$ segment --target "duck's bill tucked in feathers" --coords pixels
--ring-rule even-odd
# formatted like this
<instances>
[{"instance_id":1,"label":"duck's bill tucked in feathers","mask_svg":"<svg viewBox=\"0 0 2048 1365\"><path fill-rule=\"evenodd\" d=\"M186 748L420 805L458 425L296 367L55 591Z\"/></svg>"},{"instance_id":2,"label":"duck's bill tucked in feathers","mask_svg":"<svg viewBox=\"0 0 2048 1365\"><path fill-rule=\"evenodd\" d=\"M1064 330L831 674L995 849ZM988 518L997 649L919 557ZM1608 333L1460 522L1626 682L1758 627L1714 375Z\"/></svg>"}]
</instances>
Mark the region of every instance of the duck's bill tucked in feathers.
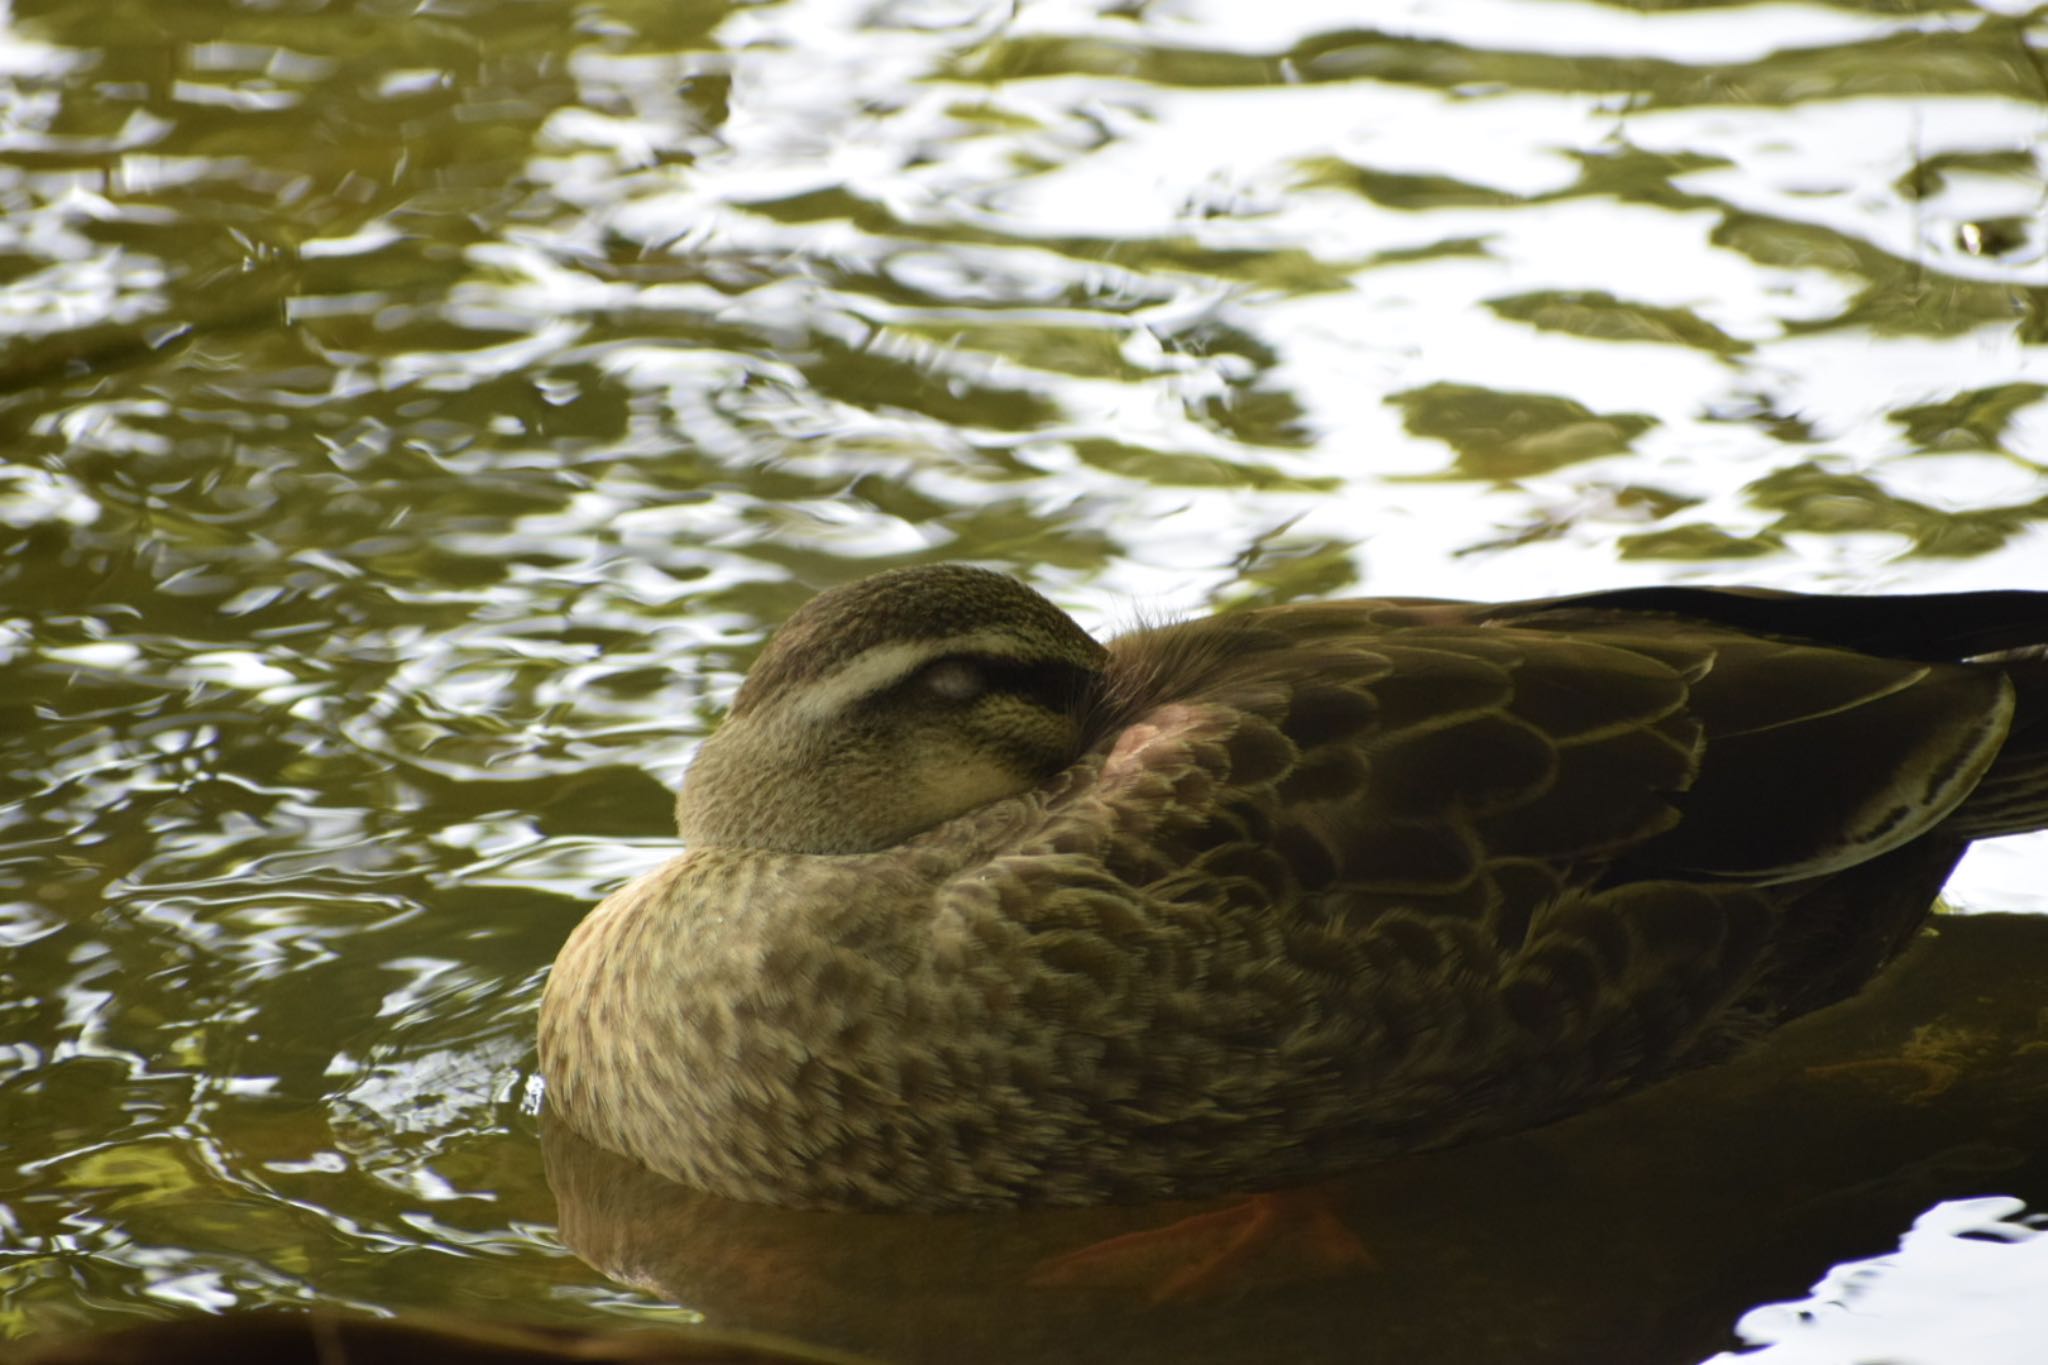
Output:
<instances>
[{"instance_id":1,"label":"duck's bill tucked in feathers","mask_svg":"<svg viewBox=\"0 0 2048 1365\"><path fill-rule=\"evenodd\" d=\"M1860 985L1907 941L1969 839L2048 825L2048 593L1840 599L1659 588L1505 605L1367 599L1262 609L1138 631L1100 647L1039 596L998 574L952 568L897 571L819 596L772 643L687 779L680 809L691 852L607 900L565 947L543 1003L542 1054L554 1110L595 1140L715 1193L786 1204L923 1208L1177 1196L1300 1181L1370 1158L1543 1122L1714 1055Z\"/></svg>"}]
</instances>

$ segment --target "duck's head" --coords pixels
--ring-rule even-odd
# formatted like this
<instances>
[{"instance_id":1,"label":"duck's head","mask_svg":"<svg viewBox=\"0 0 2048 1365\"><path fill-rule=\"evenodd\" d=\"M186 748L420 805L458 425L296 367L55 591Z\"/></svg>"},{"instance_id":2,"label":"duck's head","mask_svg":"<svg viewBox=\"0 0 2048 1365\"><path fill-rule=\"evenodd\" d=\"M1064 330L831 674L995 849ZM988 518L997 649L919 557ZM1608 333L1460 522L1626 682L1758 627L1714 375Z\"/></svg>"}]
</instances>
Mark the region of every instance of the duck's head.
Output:
<instances>
[{"instance_id":1,"label":"duck's head","mask_svg":"<svg viewBox=\"0 0 2048 1365\"><path fill-rule=\"evenodd\" d=\"M726 719L701 748L689 769L676 807L680 834L693 847L726 846L815 854L863 853L892 845L985 803L1026 791L1077 757L1082 743L1082 711L1100 676L1106 651L1058 607L1006 575L962 566L923 566L886 572L822 593L797 611L772 638L744 682Z\"/></svg>"}]
</instances>

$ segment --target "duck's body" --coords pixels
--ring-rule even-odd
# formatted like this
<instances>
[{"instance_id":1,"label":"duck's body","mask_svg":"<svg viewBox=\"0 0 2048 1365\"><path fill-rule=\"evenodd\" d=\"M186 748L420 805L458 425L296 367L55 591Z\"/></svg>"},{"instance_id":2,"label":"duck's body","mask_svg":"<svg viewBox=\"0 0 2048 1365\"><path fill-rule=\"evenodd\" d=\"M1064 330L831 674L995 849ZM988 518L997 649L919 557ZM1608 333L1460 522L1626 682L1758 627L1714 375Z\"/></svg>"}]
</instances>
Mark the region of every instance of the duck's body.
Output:
<instances>
[{"instance_id":1,"label":"duck's body","mask_svg":"<svg viewBox=\"0 0 2048 1365\"><path fill-rule=\"evenodd\" d=\"M1000 575L948 567L886 574L818 597L776 637L691 770L678 811L690 851L614 894L580 926L558 959L542 1008L541 1049L552 1110L599 1143L718 1195L801 1206L941 1208L1185 1196L1298 1182L1368 1159L1541 1123L1717 1054L1859 986L1909 938L1968 840L2048 824L2048 662L2008 652L2048 642L2048 593L1834 599L1668 589L1516 605L1358 600L1257 610L1138 632L1099 647L1047 602Z\"/></svg>"}]
</instances>

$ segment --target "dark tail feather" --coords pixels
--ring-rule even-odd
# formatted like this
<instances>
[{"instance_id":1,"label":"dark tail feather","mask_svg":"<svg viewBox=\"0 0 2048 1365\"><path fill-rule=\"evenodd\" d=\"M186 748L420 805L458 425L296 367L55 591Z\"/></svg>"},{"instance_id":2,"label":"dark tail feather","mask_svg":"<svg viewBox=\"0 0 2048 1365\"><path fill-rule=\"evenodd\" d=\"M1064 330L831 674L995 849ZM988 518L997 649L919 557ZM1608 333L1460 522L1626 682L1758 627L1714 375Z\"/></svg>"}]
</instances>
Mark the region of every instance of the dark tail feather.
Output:
<instances>
[{"instance_id":1,"label":"dark tail feather","mask_svg":"<svg viewBox=\"0 0 2048 1365\"><path fill-rule=\"evenodd\" d=\"M1803 640L1897 658L2003 669L2014 685L2017 705L2009 734L1989 772L1941 829L1964 840L2048 829L2048 592L2013 590L1914 595L1812 596L1755 589L1657 587L1619 590L1505 606L1501 618L1556 617L1576 612L1644 612L1699 620L1763 635Z\"/></svg>"},{"instance_id":2,"label":"dark tail feather","mask_svg":"<svg viewBox=\"0 0 2048 1365\"><path fill-rule=\"evenodd\" d=\"M2016 699L2014 718L2005 742L1986 776L1942 828L1971 840L2048 829L2048 657L2031 650L2025 655L2000 660L1995 666L2003 667L2014 684Z\"/></svg>"},{"instance_id":3,"label":"dark tail feather","mask_svg":"<svg viewBox=\"0 0 2048 1365\"><path fill-rule=\"evenodd\" d=\"M1767 590L1657 587L1607 591L1530 605L1548 611L1571 609L1640 611L1709 621L1764 635L1797 638L1893 657L1931 661L1953 661L2048 643L2048 592L2013 590L1911 595L1833 596L1780 593Z\"/></svg>"}]
</instances>

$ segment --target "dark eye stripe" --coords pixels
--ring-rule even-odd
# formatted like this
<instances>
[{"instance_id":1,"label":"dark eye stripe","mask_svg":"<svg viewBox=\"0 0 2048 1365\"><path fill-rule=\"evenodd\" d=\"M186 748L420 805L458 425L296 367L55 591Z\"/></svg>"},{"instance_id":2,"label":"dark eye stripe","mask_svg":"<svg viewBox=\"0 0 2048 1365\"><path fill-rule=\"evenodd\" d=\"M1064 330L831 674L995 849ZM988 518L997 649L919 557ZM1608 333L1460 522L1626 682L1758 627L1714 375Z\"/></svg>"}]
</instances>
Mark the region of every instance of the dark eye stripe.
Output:
<instances>
[{"instance_id":1,"label":"dark eye stripe","mask_svg":"<svg viewBox=\"0 0 2048 1365\"><path fill-rule=\"evenodd\" d=\"M1064 662L1022 662L990 658L975 661L982 667L990 692L1003 692L1033 701L1051 711L1070 711L1077 708L1094 677L1090 670Z\"/></svg>"}]
</instances>

